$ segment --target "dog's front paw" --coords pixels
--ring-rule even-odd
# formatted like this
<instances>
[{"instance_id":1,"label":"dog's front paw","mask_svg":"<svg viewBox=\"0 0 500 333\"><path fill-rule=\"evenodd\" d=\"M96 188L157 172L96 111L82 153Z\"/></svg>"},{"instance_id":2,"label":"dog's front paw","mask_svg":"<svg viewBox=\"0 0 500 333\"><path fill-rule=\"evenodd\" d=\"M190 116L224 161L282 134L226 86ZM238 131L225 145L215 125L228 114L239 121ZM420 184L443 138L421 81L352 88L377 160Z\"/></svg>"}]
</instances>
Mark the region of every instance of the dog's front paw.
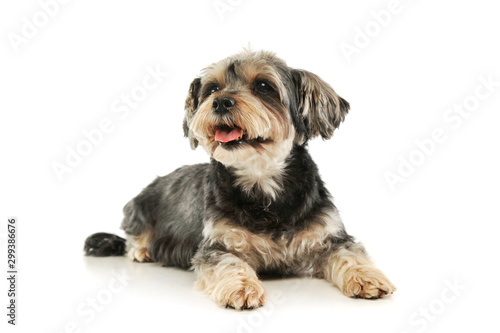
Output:
<instances>
[{"instance_id":1,"label":"dog's front paw","mask_svg":"<svg viewBox=\"0 0 500 333\"><path fill-rule=\"evenodd\" d=\"M381 271L376 268L368 266L359 266L361 267L352 268L346 275L344 284L342 290L344 294L351 297L369 299L377 299L393 293L396 289L395 287Z\"/></svg>"},{"instance_id":2,"label":"dog's front paw","mask_svg":"<svg viewBox=\"0 0 500 333\"><path fill-rule=\"evenodd\" d=\"M265 301L265 292L261 282L256 279L245 281L238 285L223 287L225 289L221 295L221 299L219 301L220 304L228 307L242 310L245 309L252 309L257 308L263 305Z\"/></svg>"},{"instance_id":3,"label":"dog's front paw","mask_svg":"<svg viewBox=\"0 0 500 333\"><path fill-rule=\"evenodd\" d=\"M197 287L206 293L218 304L227 308L232 308L240 310L257 308L263 305L265 301L265 291L261 282L253 271L244 263L244 269L233 267L224 269L220 271L208 269L209 270L198 269L199 277L196 283Z\"/></svg>"}]
</instances>

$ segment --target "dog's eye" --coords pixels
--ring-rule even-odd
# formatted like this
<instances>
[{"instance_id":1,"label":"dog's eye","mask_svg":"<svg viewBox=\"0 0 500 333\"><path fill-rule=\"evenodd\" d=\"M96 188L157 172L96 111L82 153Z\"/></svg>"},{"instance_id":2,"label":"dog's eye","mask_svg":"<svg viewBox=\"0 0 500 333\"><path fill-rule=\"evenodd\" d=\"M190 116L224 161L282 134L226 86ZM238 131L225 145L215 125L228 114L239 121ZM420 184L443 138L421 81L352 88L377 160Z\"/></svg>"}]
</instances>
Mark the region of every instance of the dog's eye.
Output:
<instances>
[{"instance_id":1,"label":"dog's eye","mask_svg":"<svg viewBox=\"0 0 500 333\"><path fill-rule=\"evenodd\" d=\"M218 91L219 91L219 87L215 85L214 85L210 87L209 90L208 89L210 95Z\"/></svg>"},{"instance_id":2,"label":"dog's eye","mask_svg":"<svg viewBox=\"0 0 500 333\"><path fill-rule=\"evenodd\" d=\"M261 93L265 94L273 91L274 90L273 88L268 82L264 81L258 81L256 84L256 90Z\"/></svg>"}]
</instances>

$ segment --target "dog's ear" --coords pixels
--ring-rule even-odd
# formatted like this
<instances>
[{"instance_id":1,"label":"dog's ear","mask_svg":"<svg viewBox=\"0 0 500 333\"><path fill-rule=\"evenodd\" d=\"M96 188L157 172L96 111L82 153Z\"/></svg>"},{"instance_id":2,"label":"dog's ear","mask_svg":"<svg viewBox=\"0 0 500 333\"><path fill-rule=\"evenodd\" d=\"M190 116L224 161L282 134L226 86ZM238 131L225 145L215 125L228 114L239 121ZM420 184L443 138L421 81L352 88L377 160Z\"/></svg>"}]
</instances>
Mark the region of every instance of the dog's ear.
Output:
<instances>
[{"instance_id":1,"label":"dog's ear","mask_svg":"<svg viewBox=\"0 0 500 333\"><path fill-rule=\"evenodd\" d=\"M190 132L189 126L196 111L198 107L199 101L199 96L201 84L201 78L195 78L190 85L189 91L185 103L185 115L183 123L184 136L189 138L191 148L194 149L198 146L198 140L194 137L194 133Z\"/></svg>"},{"instance_id":2,"label":"dog's ear","mask_svg":"<svg viewBox=\"0 0 500 333\"><path fill-rule=\"evenodd\" d=\"M306 141L319 135L324 139L330 139L334 131L344 119L349 109L349 103L338 95L331 86L316 75L307 71L301 70L292 70L292 77L295 85L298 108L298 117L303 123L305 130L303 141Z\"/></svg>"}]
</instances>

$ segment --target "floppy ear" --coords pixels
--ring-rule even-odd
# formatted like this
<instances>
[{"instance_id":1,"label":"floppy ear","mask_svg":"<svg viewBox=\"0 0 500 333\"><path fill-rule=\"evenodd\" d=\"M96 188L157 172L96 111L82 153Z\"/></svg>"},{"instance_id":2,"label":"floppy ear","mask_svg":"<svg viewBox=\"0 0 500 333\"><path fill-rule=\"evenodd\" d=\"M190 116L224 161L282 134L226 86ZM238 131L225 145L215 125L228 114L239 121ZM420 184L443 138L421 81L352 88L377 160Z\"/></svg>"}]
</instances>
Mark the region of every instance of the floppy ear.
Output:
<instances>
[{"instance_id":1,"label":"floppy ear","mask_svg":"<svg viewBox=\"0 0 500 333\"><path fill-rule=\"evenodd\" d=\"M298 104L298 116L303 122L306 131L304 141L306 141L319 135L324 139L330 139L334 131L344 119L349 109L349 103L338 95L336 93L331 86L316 75L307 71L301 70L292 70L292 77L295 85Z\"/></svg>"},{"instance_id":2,"label":"floppy ear","mask_svg":"<svg viewBox=\"0 0 500 333\"><path fill-rule=\"evenodd\" d=\"M190 132L189 126L196 111L198 107L199 95L201 84L201 78L195 78L192 82L190 86L188 95L185 102L185 115L183 123L184 136L189 138L191 148L194 149L198 146L198 140L194 137L194 133Z\"/></svg>"}]
</instances>

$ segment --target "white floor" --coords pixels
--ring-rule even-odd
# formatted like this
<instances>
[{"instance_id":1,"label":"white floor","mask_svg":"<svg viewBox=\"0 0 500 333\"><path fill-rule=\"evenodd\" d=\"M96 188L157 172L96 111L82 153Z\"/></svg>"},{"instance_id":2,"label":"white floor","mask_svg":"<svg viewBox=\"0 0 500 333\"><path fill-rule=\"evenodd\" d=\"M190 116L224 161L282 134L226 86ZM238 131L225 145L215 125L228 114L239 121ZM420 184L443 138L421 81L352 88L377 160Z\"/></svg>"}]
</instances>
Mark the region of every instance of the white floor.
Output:
<instances>
[{"instance_id":1,"label":"white floor","mask_svg":"<svg viewBox=\"0 0 500 333\"><path fill-rule=\"evenodd\" d=\"M383 246L373 249L382 260L377 261L398 287L398 292L387 298L373 301L347 298L336 289L324 281L305 277L284 279L264 280L268 297L267 304L258 310L238 311L219 307L193 288L194 273L174 268L165 268L153 263L142 264L129 262L125 257L97 258L82 256L80 243L75 240L56 256L49 256L43 252L28 254L20 271L18 321L17 332L164 332L291 332L314 331L365 332L442 332L491 331L499 308L494 296L495 276L488 262L479 256L474 259L466 256L471 249L464 249L464 253L449 257L448 249L427 241L427 248L420 253L409 251L409 247L399 247L399 251L385 250ZM414 245L414 241L406 240L407 245ZM55 249L57 244L48 247ZM398 247L406 242L400 241Z\"/></svg>"}]
</instances>

